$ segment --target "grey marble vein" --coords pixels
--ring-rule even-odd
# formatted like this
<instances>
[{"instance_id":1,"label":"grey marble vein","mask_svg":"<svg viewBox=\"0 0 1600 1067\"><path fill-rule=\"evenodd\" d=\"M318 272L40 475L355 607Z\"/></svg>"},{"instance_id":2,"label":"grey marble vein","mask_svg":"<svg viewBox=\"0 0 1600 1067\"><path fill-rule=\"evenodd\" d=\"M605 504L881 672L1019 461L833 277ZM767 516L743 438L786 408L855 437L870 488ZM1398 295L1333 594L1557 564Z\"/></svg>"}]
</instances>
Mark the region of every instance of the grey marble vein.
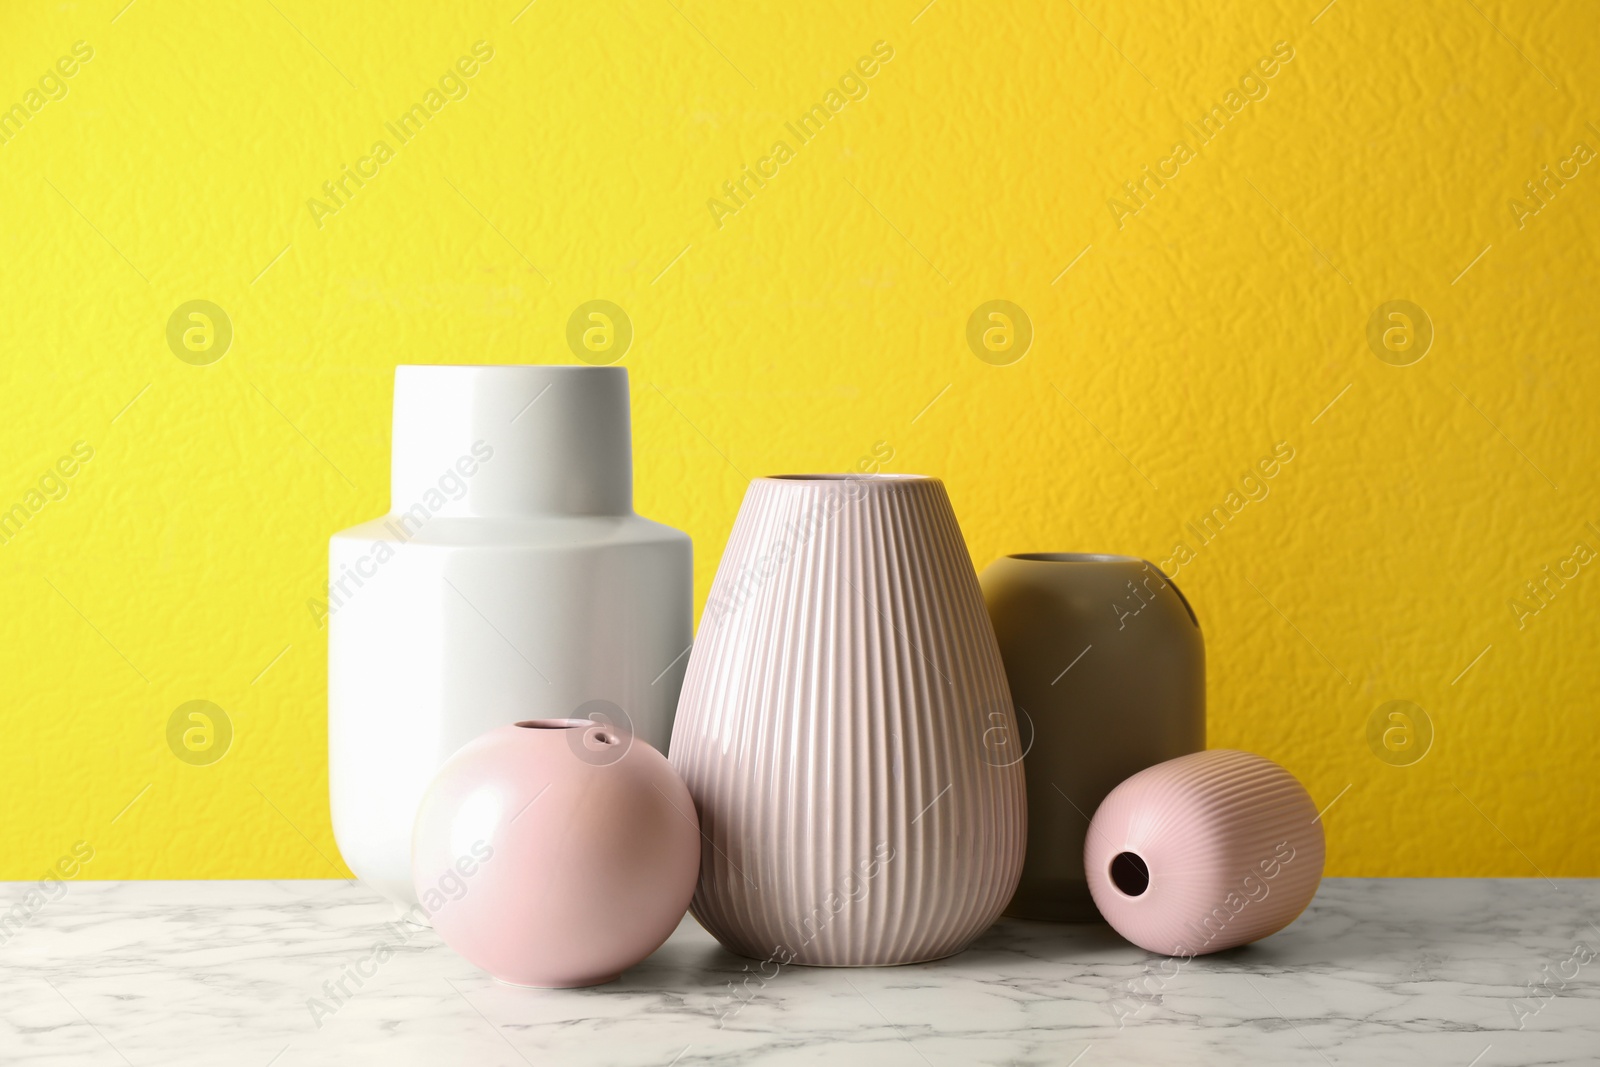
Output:
<instances>
[{"instance_id":1,"label":"grey marble vein","mask_svg":"<svg viewBox=\"0 0 1600 1067\"><path fill-rule=\"evenodd\" d=\"M959 1064L1436 1064L1461 1067L1600 1063L1600 880L1339 880L1326 881L1308 912L1289 929L1259 944L1178 965L1122 942L1108 927L1003 921L957 958L911 967L843 970L763 965L728 954L689 918L659 952L612 985L579 991L532 991L500 986L444 947L431 930L395 925L388 905L358 885L341 882L73 882L0 945L0 1062L7 1064L225 1064L229 1067L590 1063L655 1067L760 1063L940 1067ZM29 887L0 883L0 913Z\"/></svg>"}]
</instances>

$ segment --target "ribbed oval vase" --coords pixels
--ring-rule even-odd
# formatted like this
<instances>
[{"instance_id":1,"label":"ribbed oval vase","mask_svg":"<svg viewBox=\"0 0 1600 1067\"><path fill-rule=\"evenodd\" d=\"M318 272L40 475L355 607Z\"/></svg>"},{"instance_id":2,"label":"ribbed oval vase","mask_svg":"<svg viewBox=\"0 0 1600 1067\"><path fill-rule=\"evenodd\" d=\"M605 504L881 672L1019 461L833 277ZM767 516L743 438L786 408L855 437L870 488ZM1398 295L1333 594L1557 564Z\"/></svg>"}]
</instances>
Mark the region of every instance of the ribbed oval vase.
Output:
<instances>
[{"instance_id":1,"label":"ribbed oval vase","mask_svg":"<svg viewBox=\"0 0 1600 1067\"><path fill-rule=\"evenodd\" d=\"M410 850L416 806L436 771L463 744L495 727L525 719L586 719L622 727L665 750L692 626L692 561L688 536L633 513L628 381L623 368L551 366L399 366L395 377L391 507L387 515L336 534L330 542L329 629L329 784L333 827L342 856L357 876L405 910L415 903Z\"/></svg>"},{"instance_id":2,"label":"ribbed oval vase","mask_svg":"<svg viewBox=\"0 0 1600 1067\"><path fill-rule=\"evenodd\" d=\"M706 842L692 912L727 948L744 955L781 964L860 966L910 963L944 957L964 948L998 917L1016 885L1027 831L1022 771L1003 668L965 544L941 481L925 476L758 477L749 487L718 570L690 659L669 755L696 801Z\"/></svg>"},{"instance_id":3,"label":"ribbed oval vase","mask_svg":"<svg viewBox=\"0 0 1600 1067\"><path fill-rule=\"evenodd\" d=\"M1210 750L1174 759L1139 772L1113 790L1094 815L1083 856L1090 889L1103 916L1124 937L1148 951L1183 957L1207 954L1261 939L1289 925L1309 905L1320 883L1326 854L1323 828L1310 794L1289 771L1265 757L1237 750Z\"/></svg>"},{"instance_id":4,"label":"ribbed oval vase","mask_svg":"<svg viewBox=\"0 0 1600 1067\"><path fill-rule=\"evenodd\" d=\"M1205 683L1203 639L1197 620L1176 586L1151 563L1132 557L1083 553L1033 553L1002 557L979 575L1018 711L1028 788L1029 837L1022 877L1006 914L1033 919L1088 922L1100 918L1086 884L1082 856L1089 817L1117 783L1146 767L1205 747Z\"/></svg>"}]
</instances>

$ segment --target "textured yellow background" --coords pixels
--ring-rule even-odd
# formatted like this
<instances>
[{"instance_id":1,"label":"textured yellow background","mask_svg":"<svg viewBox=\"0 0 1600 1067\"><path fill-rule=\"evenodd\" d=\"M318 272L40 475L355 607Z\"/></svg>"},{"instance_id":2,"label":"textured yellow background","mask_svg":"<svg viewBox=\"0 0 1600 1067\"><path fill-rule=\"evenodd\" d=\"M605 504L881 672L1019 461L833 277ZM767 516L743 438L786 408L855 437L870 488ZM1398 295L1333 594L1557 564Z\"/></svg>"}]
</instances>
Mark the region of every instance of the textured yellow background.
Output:
<instances>
[{"instance_id":1,"label":"textured yellow background","mask_svg":"<svg viewBox=\"0 0 1600 1067\"><path fill-rule=\"evenodd\" d=\"M1200 614L1210 650L1210 741L1283 760L1326 806L1331 874L1600 876L1596 773L1600 566L1586 566L1520 618L1507 603L1583 543L1599 549L1595 421L1600 162L1563 163L1600 147L1600 21L1591 3L1456 2L982 4L964 0L790 6L679 0L371 6L359 11L294 0L218 4L112 0L7 9L0 27L0 107L20 102L79 40L94 54L0 146L0 339L5 355L0 507L23 503L28 521L0 547L0 673L5 685L0 878L35 878L82 839L96 850L80 878L344 875L327 821L324 634L306 607L325 577L326 536L386 508L391 367L398 362L565 362L572 309L605 298L629 313L639 511L692 533L702 602L749 475L851 469L878 448L889 469L944 477L980 567L1004 551L1095 548L1170 560L1180 539L1196 551L1176 577ZM206 767L181 763L165 740L173 709L199 698L224 708L236 732L226 758ZM1410 767L1383 762L1366 741L1373 710L1397 698L1420 704L1435 730L1431 752ZM991 366L967 347L967 317L991 299L1022 307L1036 335L1021 361ZM196 298L224 308L235 334L222 360L195 367L168 348L168 316ZM1367 343L1368 318L1391 299L1421 306L1436 335L1420 363L1390 366ZM785 130L882 40L894 54L807 145ZM1202 548L1187 530L1282 441L1295 457ZM385 130L481 40L494 54L407 144ZM1257 82L1207 145L1189 130L1283 41L1294 57ZM781 139L794 155L731 215L707 203ZM382 139L394 153L335 215L307 206ZM78 441L94 450L53 501L27 495ZM1122 185L1164 166L1181 140L1194 156L1137 203ZM1541 204L1523 187L1548 168L1578 172Z\"/></svg>"}]
</instances>

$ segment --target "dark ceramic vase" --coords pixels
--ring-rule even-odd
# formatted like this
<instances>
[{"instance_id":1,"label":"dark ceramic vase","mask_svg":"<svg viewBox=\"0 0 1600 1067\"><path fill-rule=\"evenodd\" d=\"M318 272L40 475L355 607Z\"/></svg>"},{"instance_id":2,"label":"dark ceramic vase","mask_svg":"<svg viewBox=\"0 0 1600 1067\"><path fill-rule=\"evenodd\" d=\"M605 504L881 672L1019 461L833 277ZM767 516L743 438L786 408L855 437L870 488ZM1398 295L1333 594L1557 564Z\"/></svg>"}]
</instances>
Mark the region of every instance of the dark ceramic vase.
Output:
<instances>
[{"instance_id":1,"label":"dark ceramic vase","mask_svg":"<svg viewBox=\"0 0 1600 1067\"><path fill-rule=\"evenodd\" d=\"M1205 689L1203 637L1193 611L1171 580L1149 561L1123 556L1069 553L1033 553L1001 557L982 572L980 582L998 640L1017 713L1028 797L1028 843L1020 884L1005 913L1016 917L1062 921L1093 921L1100 918L1086 883L1083 856L1088 823L1103 799L1121 782L1146 767L1205 748Z\"/></svg>"}]
</instances>

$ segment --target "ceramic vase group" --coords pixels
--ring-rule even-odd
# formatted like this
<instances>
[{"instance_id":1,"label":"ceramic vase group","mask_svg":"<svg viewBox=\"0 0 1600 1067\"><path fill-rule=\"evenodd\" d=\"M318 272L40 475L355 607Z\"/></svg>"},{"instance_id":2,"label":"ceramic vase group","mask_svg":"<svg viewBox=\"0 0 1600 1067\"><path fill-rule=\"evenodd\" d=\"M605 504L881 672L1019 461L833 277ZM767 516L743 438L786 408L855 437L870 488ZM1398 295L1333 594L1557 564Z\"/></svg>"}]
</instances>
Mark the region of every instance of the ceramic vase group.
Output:
<instances>
[{"instance_id":1,"label":"ceramic vase group","mask_svg":"<svg viewBox=\"0 0 1600 1067\"><path fill-rule=\"evenodd\" d=\"M403 366L396 370L390 513L332 537L328 594L330 803L339 848L358 877L505 983L567 987L607 981L660 946L687 909L730 950L779 965L867 966L926 962L962 951L1002 914L1063 921L1104 917L1132 941L1151 950L1187 956L1244 943L1283 927L1307 905L1321 875L1324 843L1308 793L1280 766L1243 752L1205 752L1205 654L1197 618L1174 583L1145 560L1045 552L1003 557L977 576L942 482L917 475L777 476L750 482L691 644L692 553L687 536L634 514L627 376L619 367Z\"/></svg>"}]
</instances>

